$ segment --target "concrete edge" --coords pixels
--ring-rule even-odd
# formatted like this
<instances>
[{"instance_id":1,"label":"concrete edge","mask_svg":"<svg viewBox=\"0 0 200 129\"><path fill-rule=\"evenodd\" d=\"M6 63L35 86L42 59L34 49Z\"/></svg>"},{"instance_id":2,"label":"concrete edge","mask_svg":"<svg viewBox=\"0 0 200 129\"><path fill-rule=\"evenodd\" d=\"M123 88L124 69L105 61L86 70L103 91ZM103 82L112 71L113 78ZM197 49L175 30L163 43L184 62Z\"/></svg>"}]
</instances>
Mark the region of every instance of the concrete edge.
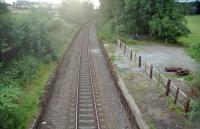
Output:
<instances>
[{"instance_id":1,"label":"concrete edge","mask_svg":"<svg viewBox=\"0 0 200 129\"><path fill-rule=\"evenodd\" d=\"M116 88L120 87L119 88L121 93L125 99L128 105L129 109L134 116L134 120L136 124L139 129L150 129L149 127L144 120L142 114L137 105L131 94L129 92L117 69L115 65L112 63L111 58L108 53L108 52L105 47L103 43L101 41L99 42L101 50L105 58L107 65L108 68L110 72L112 77L115 84L116 86L117 84ZM128 112L127 114L129 115ZM124 103L123 101L122 103Z\"/></svg>"},{"instance_id":2,"label":"concrete edge","mask_svg":"<svg viewBox=\"0 0 200 129\"><path fill-rule=\"evenodd\" d=\"M120 88L121 89L123 94L129 105L131 110L135 116L135 118L139 128L142 129L149 129L148 125L146 123L143 118L142 114L137 105L134 99L126 87L126 86L119 73L116 67L114 65L116 73L119 79L118 83Z\"/></svg>"}]
</instances>

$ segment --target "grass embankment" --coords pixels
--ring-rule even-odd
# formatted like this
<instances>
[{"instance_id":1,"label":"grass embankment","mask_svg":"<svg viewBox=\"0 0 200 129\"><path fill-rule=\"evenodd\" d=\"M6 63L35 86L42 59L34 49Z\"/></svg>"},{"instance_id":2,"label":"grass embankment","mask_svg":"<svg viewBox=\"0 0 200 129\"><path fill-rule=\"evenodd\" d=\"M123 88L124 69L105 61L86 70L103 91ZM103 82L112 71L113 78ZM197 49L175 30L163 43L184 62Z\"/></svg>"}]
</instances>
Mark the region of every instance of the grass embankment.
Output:
<instances>
[{"instance_id":1,"label":"grass embankment","mask_svg":"<svg viewBox=\"0 0 200 129\"><path fill-rule=\"evenodd\" d=\"M19 116L17 124L18 123L19 123L18 128L20 129L27 128L27 126L35 117L35 116L40 109L40 107L38 107L39 101L40 101L39 98L43 93L43 90L45 87L49 77L53 72L56 67L56 63L54 62L51 63L40 68L41 69L37 71L35 75L36 77L36 78L24 87L27 87L22 90L22 95L20 99L20 103L16 111L16 115Z\"/></svg>"},{"instance_id":2,"label":"grass embankment","mask_svg":"<svg viewBox=\"0 0 200 129\"><path fill-rule=\"evenodd\" d=\"M22 129L27 128L31 121L33 120L40 109L40 108L39 104L41 95L43 94L49 78L53 73L58 65L59 62L54 62L51 62L45 65L42 65L35 74L35 78L34 79L29 82L31 83L25 84L25 85L22 91L22 93L18 107L16 110L16 116L18 116L18 126L17 124L18 129ZM68 46L72 39L72 38L75 34L75 33L78 29L77 25L70 35L67 35L67 41L65 42L60 42L60 43L57 48L60 60L64 53L64 52Z\"/></svg>"}]
</instances>

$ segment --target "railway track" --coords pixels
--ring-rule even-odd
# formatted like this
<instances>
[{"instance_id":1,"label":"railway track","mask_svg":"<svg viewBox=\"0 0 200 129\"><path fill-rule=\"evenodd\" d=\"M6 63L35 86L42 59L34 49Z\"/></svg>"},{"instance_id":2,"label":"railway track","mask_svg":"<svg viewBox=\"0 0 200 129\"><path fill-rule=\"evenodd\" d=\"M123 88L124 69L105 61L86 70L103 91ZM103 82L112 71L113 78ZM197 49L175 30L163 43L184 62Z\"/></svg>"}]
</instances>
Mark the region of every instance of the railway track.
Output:
<instances>
[{"instance_id":1,"label":"railway track","mask_svg":"<svg viewBox=\"0 0 200 129\"><path fill-rule=\"evenodd\" d=\"M63 60L63 62L59 70L58 75L59 75L56 79L54 84L54 88L51 93L51 97L49 97L41 116L37 121L34 129L99 129L120 129L124 128L131 129L128 122L126 115L121 105L120 100L118 102L118 97L113 90L114 86L104 63L102 57L99 52L99 48L95 36L95 30L92 26L88 24L82 29L75 39L73 44L69 50L67 56Z\"/></svg>"},{"instance_id":2,"label":"railway track","mask_svg":"<svg viewBox=\"0 0 200 129\"><path fill-rule=\"evenodd\" d=\"M86 45L86 43L82 43L82 46L80 54L79 62L78 79L77 89L76 108L76 120L75 129L100 129L100 124L98 116L97 104L96 101L94 88L92 75L92 71L90 58L89 45Z\"/></svg>"},{"instance_id":3,"label":"railway track","mask_svg":"<svg viewBox=\"0 0 200 129\"><path fill-rule=\"evenodd\" d=\"M95 77L93 77L92 65L90 51L90 47L89 42L85 41L83 41L80 46L81 46L80 50L78 68L77 73L78 71L77 83L76 87L75 96L72 102L72 108L71 112L73 117L70 118L72 122L71 121L70 129L104 129L106 128L105 123L100 121L104 121L104 118L102 118L103 114L101 110L100 105L101 105L98 99L99 99L98 92L95 87L96 83L95 82ZM99 123L103 123L101 126ZM74 113L75 111L75 115L74 117Z\"/></svg>"}]
</instances>

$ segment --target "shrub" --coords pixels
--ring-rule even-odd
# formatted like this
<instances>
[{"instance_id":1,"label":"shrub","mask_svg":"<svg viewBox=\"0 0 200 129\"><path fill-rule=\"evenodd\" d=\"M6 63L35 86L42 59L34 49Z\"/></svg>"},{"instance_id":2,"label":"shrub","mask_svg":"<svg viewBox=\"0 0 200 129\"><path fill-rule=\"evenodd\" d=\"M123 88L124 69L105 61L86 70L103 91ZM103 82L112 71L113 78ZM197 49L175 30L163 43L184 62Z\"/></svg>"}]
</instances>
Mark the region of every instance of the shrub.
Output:
<instances>
[{"instance_id":1,"label":"shrub","mask_svg":"<svg viewBox=\"0 0 200 129\"><path fill-rule=\"evenodd\" d=\"M16 104L19 94L20 96L20 92L19 88L17 88L13 86L7 86L0 84L0 128L5 129L10 127L13 126L13 120L14 112L17 107L17 102Z\"/></svg>"},{"instance_id":2,"label":"shrub","mask_svg":"<svg viewBox=\"0 0 200 129\"><path fill-rule=\"evenodd\" d=\"M200 99L198 99L192 103L192 107L191 116L193 121L195 122L199 122L200 120Z\"/></svg>"}]
</instances>

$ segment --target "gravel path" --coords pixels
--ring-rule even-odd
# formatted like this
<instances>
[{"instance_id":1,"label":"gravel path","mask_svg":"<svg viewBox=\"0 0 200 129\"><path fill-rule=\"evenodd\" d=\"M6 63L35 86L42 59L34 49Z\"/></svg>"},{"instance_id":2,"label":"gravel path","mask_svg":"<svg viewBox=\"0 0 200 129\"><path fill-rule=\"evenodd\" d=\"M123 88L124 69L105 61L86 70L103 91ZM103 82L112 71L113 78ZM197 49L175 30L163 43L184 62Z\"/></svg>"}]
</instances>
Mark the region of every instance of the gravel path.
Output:
<instances>
[{"instance_id":1,"label":"gravel path","mask_svg":"<svg viewBox=\"0 0 200 129\"><path fill-rule=\"evenodd\" d=\"M80 43L84 41L88 41L92 47L90 51L91 53L94 72L95 73L96 85L100 92L101 99L105 120L106 126L107 124L108 129L131 129L129 122L126 115L116 91L115 87L108 70L106 65L105 60L100 50L96 34L95 26L95 22L91 22L90 24L85 25L76 38L73 43L70 49L64 58L64 61L60 68L58 78L55 83L53 92L52 93L48 104L47 104L45 113L40 125L40 129L67 129L70 123L73 118L73 110L71 104L74 98L72 97L74 93L73 93L77 83L76 81L77 77L78 60L78 56L80 51Z\"/></svg>"}]
</instances>

